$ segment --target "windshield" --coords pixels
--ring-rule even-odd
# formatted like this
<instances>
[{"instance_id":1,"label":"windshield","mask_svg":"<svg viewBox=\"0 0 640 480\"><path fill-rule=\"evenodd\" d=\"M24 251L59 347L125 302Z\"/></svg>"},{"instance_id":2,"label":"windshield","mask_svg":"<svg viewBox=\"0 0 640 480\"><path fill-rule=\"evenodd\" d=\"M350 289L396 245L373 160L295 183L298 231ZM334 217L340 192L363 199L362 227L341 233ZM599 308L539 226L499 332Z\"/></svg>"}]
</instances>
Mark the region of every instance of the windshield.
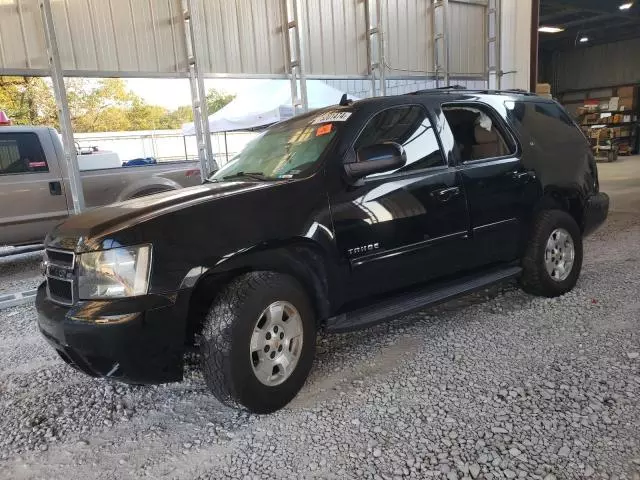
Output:
<instances>
[{"instance_id":1,"label":"windshield","mask_svg":"<svg viewBox=\"0 0 640 480\"><path fill-rule=\"evenodd\" d=\"M288 121L272 127L249 143L238 155L212 175L209 180L216 181L245 176L249 178L265 180L275 180L302 177L310 173L322 154L336 134L338 126L335 122L324 122L322 117L306 116Z\"/></svg>"}]
</instances>

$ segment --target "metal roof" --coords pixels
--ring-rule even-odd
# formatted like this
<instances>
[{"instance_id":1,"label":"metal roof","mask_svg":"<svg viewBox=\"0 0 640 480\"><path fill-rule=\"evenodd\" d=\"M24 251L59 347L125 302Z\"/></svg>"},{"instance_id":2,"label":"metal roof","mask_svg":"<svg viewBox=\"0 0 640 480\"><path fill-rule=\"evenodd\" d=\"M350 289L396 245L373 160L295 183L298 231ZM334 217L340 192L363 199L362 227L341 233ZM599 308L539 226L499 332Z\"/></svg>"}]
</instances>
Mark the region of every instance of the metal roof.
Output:
<instances>
[{"instance_id":1,"label":"metal roof","mask_svg":"<svg viewBox=\"0 0 640 480\"><path fill-rule=\"evenodd\" d=\"M559 33L540 33L540 47L545 50L560 50L593 45L640 37L640 2L635 1L630 9L622 10L618 7L631 0L541 0L540 26L559 26L565 30ZM582 44L578 40L582 37L588 37L589 41Z\"/></svg>"}]
</instances>

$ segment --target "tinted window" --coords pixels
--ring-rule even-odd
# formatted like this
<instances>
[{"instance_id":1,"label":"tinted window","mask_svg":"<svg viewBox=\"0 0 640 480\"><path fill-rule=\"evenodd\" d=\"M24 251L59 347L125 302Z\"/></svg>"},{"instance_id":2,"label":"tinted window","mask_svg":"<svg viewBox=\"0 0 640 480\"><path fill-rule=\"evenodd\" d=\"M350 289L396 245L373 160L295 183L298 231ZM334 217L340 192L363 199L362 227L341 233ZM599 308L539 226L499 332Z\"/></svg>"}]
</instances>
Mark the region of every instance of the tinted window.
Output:
<instances>
[{"instance_id":1,"label":"tinted window","mask_svg":"<svg viewBox=\"0 0 640 480\"><path fill-rule=\"evenodd\" d=\"M540 147L551 147L573 141L585 142L584 136L571 120L564 110L554 103L534 102L511 102L507 104L509 118L523 135L532 140Z\"/></svg>"},{"instance_id":2,"label":"tinted window","mask_svg":"<svg viewBox=\"0 0 640 480\"><path fill-rule=\"evenodd\" d=\"M466 161L480 160L507 156L515 153L515 146L508 142L501 126L489 109L479 104L459 105L448 104L443 106L443 112L451 128L455 142L455 147L461 160Z\"/></svg>"},{"instance_id":3,"label":"tinted window","mask_svg":"<svg viewBox=\"0 0 640 480\"><path fill-rule=\"evenodd\" d=\"M549 103L534 103L534 108L537 113L551 118L560 121L566 125L574 128L574 123L565 111L561 109L558 105Z\"/></svg>"},{"instance_id":4,"label":"tinted window","mask_svg":"<svg viewBox=\"0 0 640 480\"><path fill-rule=\"evenodd\" d=\"M387 109L377 114L371 118L360 135L354 146L356 151L361 148L379 143L391 141L400 144L404 147L407 157L407 162L405 166L395 171L372 175L372 176L413 171L432 167L445 165L445 161L440 149L434 130L423 108L419 106L403 106Z\"/></svg>"},{"instance_id":5,"label":"tinted window","mask_svg":"<svg viewBox=\"0 0 640 480\"><path fill-rule=\"evenodd\" d=\"M35 133L0 133L0 174L4 175L11 174L48 172L48 166L38 138Z\"/></svg>"}]
</instances>

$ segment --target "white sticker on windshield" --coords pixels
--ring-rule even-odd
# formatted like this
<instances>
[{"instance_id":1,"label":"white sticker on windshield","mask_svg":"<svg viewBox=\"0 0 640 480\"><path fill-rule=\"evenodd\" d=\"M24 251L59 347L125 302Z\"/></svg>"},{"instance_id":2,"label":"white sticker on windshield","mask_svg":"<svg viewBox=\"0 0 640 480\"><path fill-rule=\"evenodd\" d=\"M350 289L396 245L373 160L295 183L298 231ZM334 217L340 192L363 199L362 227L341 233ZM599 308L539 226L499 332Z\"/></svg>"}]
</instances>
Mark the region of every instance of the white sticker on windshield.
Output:
<instances>
[{"instance_id":1,"label":"white sticker on windshield","mask_svg":"<svg viewBox=\"0 0 640 480\"><path fill-rule=\"evenodd\" d=\"M326 112L319 116L314 119L313 124L323 123L330 122L343 122L347 120L351 116L352 112Z\"/></svg>"}]
</instances>

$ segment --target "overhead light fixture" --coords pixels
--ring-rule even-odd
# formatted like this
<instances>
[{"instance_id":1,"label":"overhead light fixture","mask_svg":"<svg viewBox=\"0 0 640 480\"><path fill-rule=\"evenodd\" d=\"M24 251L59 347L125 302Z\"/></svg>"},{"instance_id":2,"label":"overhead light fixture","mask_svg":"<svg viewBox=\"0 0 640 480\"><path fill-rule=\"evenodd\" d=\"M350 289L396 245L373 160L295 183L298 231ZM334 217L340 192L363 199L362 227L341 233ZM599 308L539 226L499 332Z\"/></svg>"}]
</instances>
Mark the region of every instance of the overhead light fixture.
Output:
<instances>
[{"instance_id":1,"label":"overhead light fixture","mask_svg":"<svg viewBox=\"0 0 640 480\"><path fill-rule=\"evenodd\" d=\"M630 9L633 5L633 2L630 2L622 4L619 7L620 10L626 10Z\"/></svg>"},{"instance_id":2,"label":"overhead light fixture","mask_svg":"<svg viewBox=\"0 0 640 480\"><path fill-rule=\"evenodd\" d=\"M579 40L580 43L585 43L589 41L589 38L585 36L586 37L581 37Z\"/></svg>"},{"instance_id":3,"label":"overhead light fixture","mask_svg":"<svg viewBox=\"0 0 640 480\"><path fill-rule=\"evenodd\" d=\"M565 29L561 27L553 26L540 26L538 30L539 32L548 33L556 33L563 32Z\"/></svg>"}]
</instances>

